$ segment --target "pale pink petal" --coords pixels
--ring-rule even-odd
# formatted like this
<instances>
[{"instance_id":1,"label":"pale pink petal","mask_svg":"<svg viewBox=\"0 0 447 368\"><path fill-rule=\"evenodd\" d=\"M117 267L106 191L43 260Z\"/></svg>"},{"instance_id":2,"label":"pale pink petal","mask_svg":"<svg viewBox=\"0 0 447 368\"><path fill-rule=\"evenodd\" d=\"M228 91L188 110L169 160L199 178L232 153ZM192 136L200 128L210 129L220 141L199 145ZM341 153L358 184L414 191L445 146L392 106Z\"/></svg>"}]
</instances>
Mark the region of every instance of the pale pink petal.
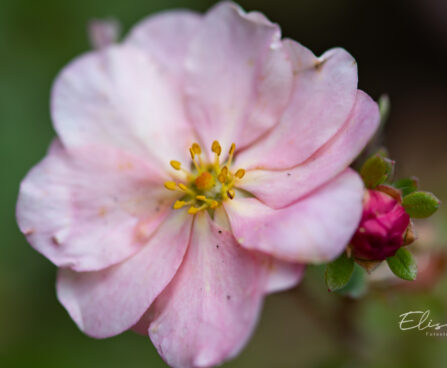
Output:
<instances>
[{"instance_id":1,"label":"pale pink petal","mask_svg":"<svg viewBox=\"0 0 447 368\"><path fill-rule=\"evenodd\" d=\"M141 317L174 276L181 263L190 238L192 216L185 211L172 211L167 219L160 227L152 238L137 254L121 263L101 271L91 272L74 272L67 269L60 269L58 277L57 288L58 298L82 331L91 336L101 338L112 336L120 333L132 327Z\"/></svg>"},{"instance_id":2,"label":"pale pink petal","mask_svg":"<svg viewBox=\"0 0 447 368\"><path fill-rule=\"evenodd\" d=\"M58 266L71 268L75 270L98 270L120 261L138 251L165 216L173 200L173 193L164 189L162 177L146 163L135 157L115 149L88 146L68 152L57 142L52 145L46 158L31 170L21 184L17 208L17 219L21 230L26 236L31 245Z\"/></svg>"},{"instance_id":3,"label":"pale pink petal","mask_svg":"<svg viewBox=\"0 0 447 368\"><path fill-rule=\"evenodd\" d=\"M292 95L279 124L265 138L260 140L252 147L241 153L237 163L246 168L283 169L292 167L304 161L333 136L340 129L347 119L354 104L357 88L357 71L356 62L349 53L342 49L331 49L318 58L309 50L296 42L287 39L283 44L290 55L294 70L295 77Z\"/></svg>"},{"instance_id":4,"label":"pale pink petal","mask_svg":"<svg viewBox=\"0 0 447 368\"><path fill-rule=\"evenodd\" d=\"M191 243L181 267L174 279L168 287L155 302L154 318L149 328L149 334L158 351L170 366L179 367L209 367L217 365L237 354L246 343L255 325L262 302L266 280L266 267L258 256L241 248L231 234L213 223L206 212L196 216Z\"/></svg>"},{"instance_id":5,"label":"pale pink petal","mask_svg":"<svg viewBox=\"0 0 447 368\"><path fill-rule=\"evenodd\" d=\"M130 45L108 47L103 50L86 54L76 59L65 68L57 78L52 91L52 116L55 127L63 143L69 148L92 144L100 144L116 147L137 154L167 167L172 159L180 160L188 158L188 147L194 139L190 126L184 115L182 97L181 93L163 70L145 51Z\"/></svg>"},{"instance_id":6,"label":"pale pink petal","mask_svg":"<svg viewBox=\"0 0 447 368\"><path fill-rule=\"evenodd\" d=\"M376 103L362 91L358 91L355 105L350 117L341 130L331 140L304 163L290 170L271 171L267 170L256 170L248 171L238 186L250 192L267 205L274 208L280 208L289 204L323 184L341 172L352 162L365 146L377 129L380 118L378 107Z\"/></svg>"},{"instance_id":7,"label":"pale pink petal","mask_svg":"<svg viewBox=\"0 0 447 368\"><path fill-rule=\"evenodd\" d=\"M204 16L202 25L192 41L186 62L186 72L185 89L187 105L192 124L195 126L203 144L207 146L215 139L219 140L226 151L233 141L239 149L245 146L276 124L289 99L293 78L291 65L280 41L280 31L278 26L270 22L260 13L246 13L234 3L225 2L217 5Z\"/></svg>"},{"instance_id":8,"label":"pale pink petal","mask_svg":"<svg viewBox=\"0 0 447 368\"><path fill-rule=\"evenodd\" d=\"M117 20L113 19L94 19L89 22L88 27L88 32L91 44L94 49L102 49L111 45L117 42L119 38L121 30L121 25Z\"/></svg>"},{"instance_id":9,"label":"pale pink petal","mask_svg":"<svg viewBox=\"0 0 447 368\"><path fill-rule=\"evenodd\" d=\"M268 279L266 291L268 293L273 293L286 290L295 287L301 280L303 276L305 268L304 264L296 263L285 262L274 258L273 257L268 265Z\"/></svg>"},{"instance_id":10,"label":"pale pink petal","mask_svg":"<svg viewBox=\"0 0 447 368\"><path fill-rule=\"evenodd\" d=\"M199 14L186 10L176 10L163 12L149 17L143 20L133 27L125 41L127 43L140 47L154 57L162 67L167 68L172 75L176 76L179 80L183 78L186 53L189 47L191 39L196 33L199 27L202 23L202 18Z\"/></svg>"},{"instance_id":11,"label":"pale pink petal","mask_svg":"<svg viewBox=\"0 0 447 368\"><path fill-rule=\"evenodd\" d=\"M247 249L257 250L267 253L285 261L305 263L326 262L337 257L347 244L355 231L360 220L362 209L363 184L358 174L348 169L335 179L290 206L276 210L271 208L254 198L240 198L236 196L234 200L225 203L234 235L240 244Z\"/></svg>"}]
</instances>

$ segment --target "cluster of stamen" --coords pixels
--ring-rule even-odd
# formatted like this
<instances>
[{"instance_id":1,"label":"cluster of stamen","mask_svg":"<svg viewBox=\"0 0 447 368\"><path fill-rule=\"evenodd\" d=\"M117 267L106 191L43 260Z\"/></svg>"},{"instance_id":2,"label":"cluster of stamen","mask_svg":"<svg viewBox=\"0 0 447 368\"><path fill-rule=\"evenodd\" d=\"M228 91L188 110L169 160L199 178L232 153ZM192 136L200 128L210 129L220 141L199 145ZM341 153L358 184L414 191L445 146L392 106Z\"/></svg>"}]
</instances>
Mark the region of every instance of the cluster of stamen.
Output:
<instances>
[{"instance_id":1,"label":"cluster of stamen","mask_svg":"<svg viewBox=\"0 0 447 368\"><path fill-rule=\"evenodd\" d=\"M189 150L192 162L190 170L183 168L180 162L174 160L170 161L171 168L184 175L184 182L167 181L164 185L166 189L180 192L184 195L175 202L173 208L178 209L189 206L188 213L195 214L202 210L215 209L226 199L233 199L235 196L234 185L236 181L243 178L245 174L245 169L239 169L233 173L230 169L232 163L235 150L235 145L233 142L229 151L227 160L221 164L220 159L222 151L221 145L217 140L212 143L211 149L214 154L214 161L211 163L205 162L202 158L202 150L199 144L195 143L191 146Z\"/></svg>"}]
</instances>

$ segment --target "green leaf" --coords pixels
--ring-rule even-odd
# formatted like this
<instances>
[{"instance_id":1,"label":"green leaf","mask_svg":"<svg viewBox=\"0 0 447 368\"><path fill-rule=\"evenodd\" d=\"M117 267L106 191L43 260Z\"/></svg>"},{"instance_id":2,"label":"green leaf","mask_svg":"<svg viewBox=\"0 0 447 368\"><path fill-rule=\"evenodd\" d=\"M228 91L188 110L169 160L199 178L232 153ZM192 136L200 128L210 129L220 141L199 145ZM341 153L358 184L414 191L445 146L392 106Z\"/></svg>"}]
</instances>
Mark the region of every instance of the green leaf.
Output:
<instances>
[{"instance_id":1,"label":"green leaf","mask_svg":"<svg viewBox=\"0 0 447 368\"><path fill-rule=\"evenodd\" d=\"M326 282L327 286L330 291L334 291L339 289L346 285L350 279L354 268L354 262L353 258L347 258L345 251L341 256L326 266L325 277Z\"/></svg>"},{"instance_id":2,"label":"green leaf","mask_svg":"<svg viewBox=\"0 0 447 368\"><path fill-rule=\"evenodd\" d=\"M393 184L394 187L401 190L403 196L410 194L418 189L418 180L415 176L410 178L406 178L399 180L394 183Z\"/></svg>"},{"instance_id":3,"label":"green leaf","mask_svg":"<svg viewBox=\"0 0 447 368\"><path fill-rule=\"evenodd\" d=\"M403 199L402 204L405 210L411 217L418 218L425 218L431 215L439 208L440 202L433 194L429 192L418 191L407 195Z\"/></svg>"},{"instance_id":4,"label":"green leaf","mask_svg":"<svg viewBox=\"0 0 447 368\"><path fill-rule=\"evenodd\" d=\"M416 279L417 271L417 265L411 253L407 250L403 248L400 248L393 257L387 258L387 262L389 267L394 274L400 278L406 280L412 281Z\"/></svg>"},{"instance_id":5,"label":"green leaf","mask_svg":"<svg viewBox=\"0 0 447 368\"><path fill-rule=\"evenodd\" d=\"M354 270L350 279L348 283L342 288L335 292L342 295L350 296L352 298L357 299L361 297L366 294L367 290L366 274L364 270L359 265L355 264Z\"/></svg>"},{"instance_id":6,"label":"green leaf","mask_svg":"<svg viewBox=\"0 0 447 368\"><path fill-rule=\"evenodd\" d=\"M372 189L385 182L393 171L394 161L391 160L385 157L380 154L376 154L368 159L363 165L360 171L360 174L367 188Z\"/></svg>"}]
</instances>

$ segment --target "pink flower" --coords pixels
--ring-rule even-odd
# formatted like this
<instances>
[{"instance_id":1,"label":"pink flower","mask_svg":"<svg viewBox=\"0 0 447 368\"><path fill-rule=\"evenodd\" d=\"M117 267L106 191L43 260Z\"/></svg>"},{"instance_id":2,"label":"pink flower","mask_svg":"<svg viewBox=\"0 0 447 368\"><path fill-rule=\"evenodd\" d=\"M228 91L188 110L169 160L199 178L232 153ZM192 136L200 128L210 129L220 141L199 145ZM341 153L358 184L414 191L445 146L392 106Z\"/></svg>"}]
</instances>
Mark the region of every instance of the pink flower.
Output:
<instances>
[{"instance_id":1,"label":"pink flower","mask_svg":"<svg viewBox=\"0 0 447 368\"><path fill-rule=\"evenodd\" d=\"M215 365L238 354L252 333L265 294L297 285L305 263L325 262L338 257L353 234L361 217L363 185L357 174L346 168L370 139L379 122L378 105L357 88L356 61L343 49L332 49L318 57L294 40L281 40L279 27L257 12L245 13L233 3L220 3L203 16L187 11L168 12L146 19L134 28L123 43L82 55L67 66L57 78L51 96L51 114L58 137L51 146L46 157L28 173L21 186L17 212L19 226L33 246L60 268L57 283L57 296L82 331L97 338L112 336L131 328L148 334L167 363L175 367L205 367Z\"/></svg>"},{"instance_id":2,"label":"pink flower","mask_svg":"<svg viewBox=\"0 0 447 368\"><path fill-rule=\"evenodd\" d=\"M353 254L356 258L367 260L383 260L394 255L399 248L404 245L404 237L407 229L410 223L410 217L405 211L402 205L395 199L383 192L375 190L366 190L365 195L363 213L358 229L353 237L351 241L351 247Z\"/></svg>"}]
</instances>

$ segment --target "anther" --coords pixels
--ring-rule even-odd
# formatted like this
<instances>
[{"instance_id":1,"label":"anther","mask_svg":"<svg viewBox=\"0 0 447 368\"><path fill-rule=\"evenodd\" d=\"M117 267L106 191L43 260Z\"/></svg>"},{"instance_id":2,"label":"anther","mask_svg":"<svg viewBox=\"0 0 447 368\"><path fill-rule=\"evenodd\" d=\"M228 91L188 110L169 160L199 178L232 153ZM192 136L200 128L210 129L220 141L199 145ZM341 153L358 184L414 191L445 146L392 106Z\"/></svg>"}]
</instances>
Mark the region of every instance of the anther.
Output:
<instances>
[{"instance_id":1,"label":"anther","mask_svg":"<svg viewBox=\"0 0 447 368\"><path fill-rule=\"evenodd\" d=\"M190 190L182 183L179 183L178 186L182 191L186 191Z\"/></svg>"},{"instance_id":2,"label":"anther","mask_svg":"<svg viewBox=\"0 0 447 368\"><path fill-rule=\"evenodd\" d=\"M211 149L212 149L212 153L213 152L218 156L220 156L222 150L221 146L217 140L216 140L214 141L213 141Z\"/></svg>"},{"instance_id":3,"label":"anther","mask_svg":"<svg viewBox=\"0 0 447 368\"><path fill-rule=\"evenodd\" d=\"M234 199L235 195L235 193L233 189L231 189L227 191L227 194L230 199Z\"/></svg>"},{"instance_id":4,"label":"anther","mask_svg":"<svg viewBox=\"0 0 447 368\"><path fill-rule=\"evenodd\" d=\"M180 170L181 168L181 163L178 161L172 160L171 159L170 164L175 170Z\"/></svg>"},{"instance_id":5,"label":"anther","mask_svg":"<svg viewBox=\"0 0 447 368\"><path fill-rule=\"evenodd\" d=\"M176 183L171 181L168 181L164 183L165 188L169 190L176 190Z\"/></svg>"},{"instance_id":6,"label":"anther","mask_svg":"<svg viewBox=\"0 0 447 368\"><path fill-rule=\"evenodd\" d=\"M174 204L173 208L175 209L179 209L183 207L187 204L185 201L177 200Z\"/></svg>"},{"instance_id":7,"label":"anther","mask_svg":"<svg viewBox=\"0 0 447 368\"><path fill-rule=\"evenodd\" d=\"M191 214L195 214L206 208L208 206L205 204L199 207L196 207L192 206L188 209L188 213Z\"/></svg>"},{"instance_id":8,"label":"anther","mask_svg":"<svg viewBox=\"0 0 447 368\"><path fill-rule=\"evenodd\" d=\"M235 146L236 148L235 143L232 143L229 151L229 155L233 156L232 155L234 154L235 148Z\"/></svg>"},{"instance_id":9,"label":"anther","mask_svg":"<svg viewBox=\"0 0 447 368\"><path fill-rule=\"evenodd\" d=\"M243 178L245 174L245 170L243 169L238 169L235 174L236 177L240 179L242 179Z\"/></svg>"},{"instance_id":10,"label":"anther","mask_svg":"<svg viewBox=\"0 0 447 368\"><path fill-rule=\"evenodd\" d=\"M202 154L201 153L201 148L199 144L197 143L193 143L192 147L191 148L194 153L198 155Z\"/></svg>"},{"instance_id":11,"label":"anther","mask_svg":"<svg viewBox=\"0 0 447 368\"><path fill-rule=\"evenodd\" d=\"M232 161L236 146L235 147L235 143L232 143L229 151L229 157L228 159L227 166L231 166Z\"/></svg>"}]
</instances>

